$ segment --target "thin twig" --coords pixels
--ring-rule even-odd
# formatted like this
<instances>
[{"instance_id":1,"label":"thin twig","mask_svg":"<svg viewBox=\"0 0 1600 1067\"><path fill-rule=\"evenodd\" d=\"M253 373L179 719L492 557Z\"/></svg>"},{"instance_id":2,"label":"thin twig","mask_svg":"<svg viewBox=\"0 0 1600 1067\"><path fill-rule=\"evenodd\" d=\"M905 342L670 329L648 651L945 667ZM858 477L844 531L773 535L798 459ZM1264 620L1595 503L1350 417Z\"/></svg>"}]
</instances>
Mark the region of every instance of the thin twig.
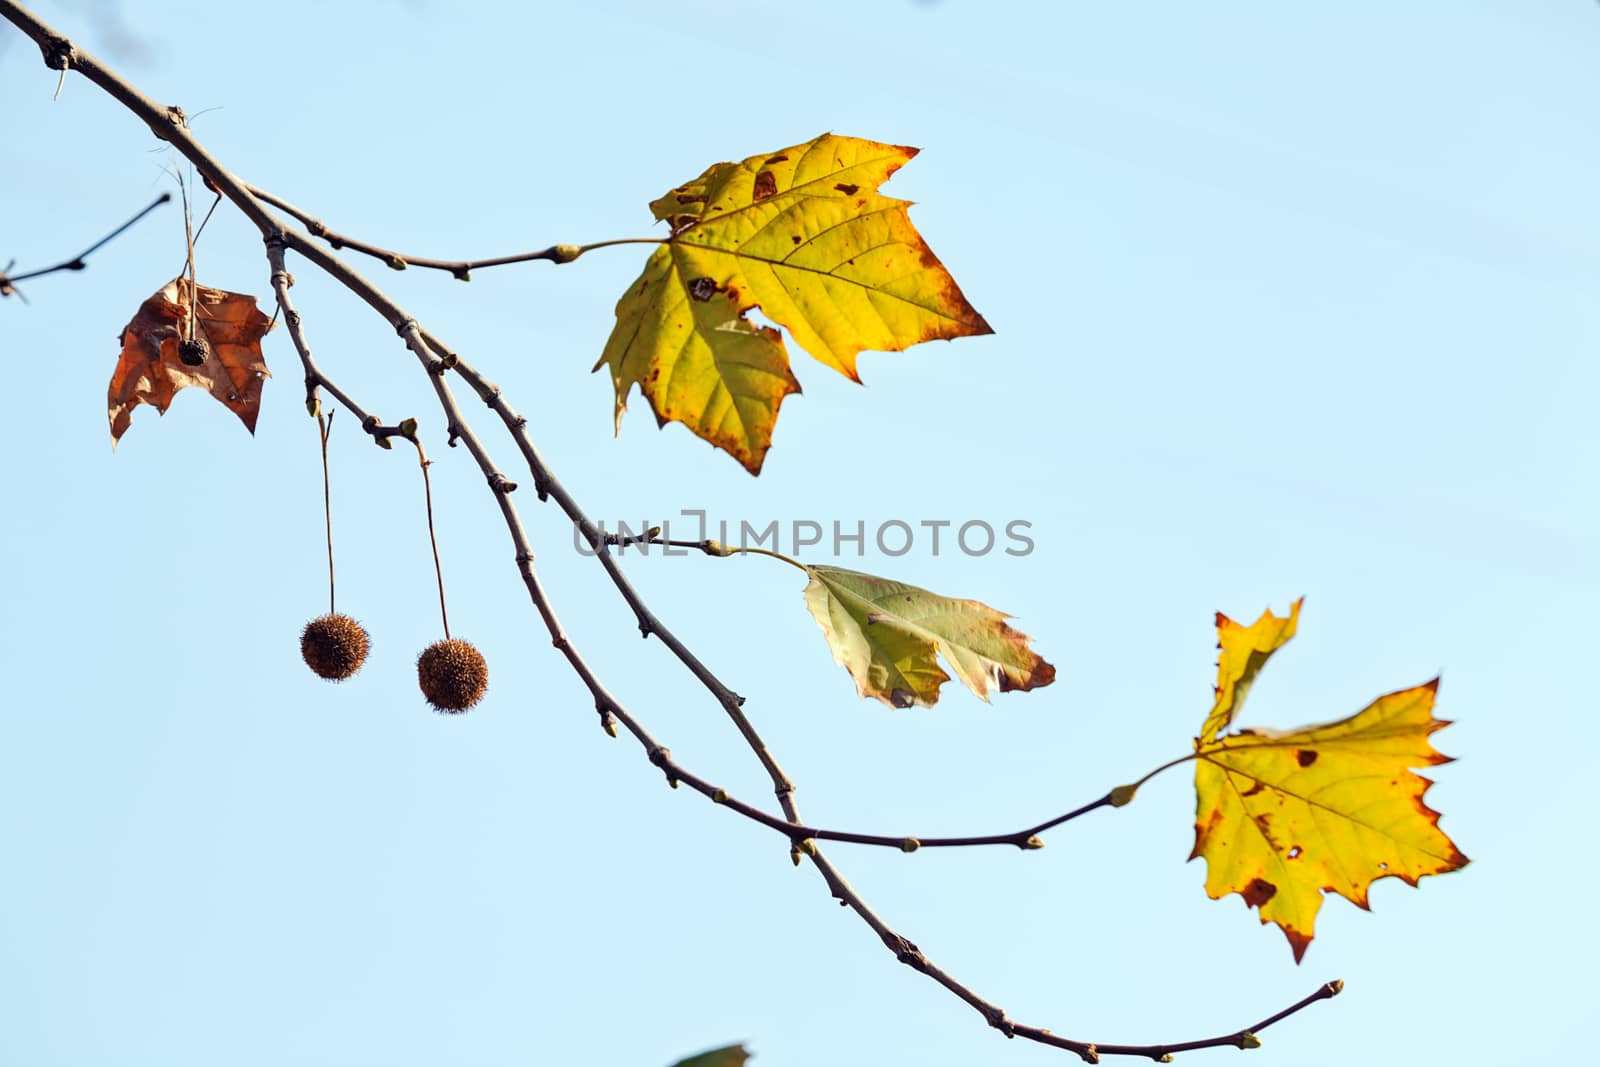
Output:
<instances>
[{"instance_id":1,"label":"thin twig","mask_svg":"<svg viewBox=\"0 0 1600 1067\"><path fill-rule=\"evenodd\" d=\"M778 560L809 574L811 569L803 563L782 553L757 547L725 545L713 539L688 540L664 539L660 536L660 527L653 527L641 535L613 533L603 535L604 543L621 548L636 545L674 547L698 550L709 556L725 558L735 555L758 555Z\"/></svg>"},{"instance_id":2,"label":"thin twig","mask_svg":"<svg viewBox=\"0 0 1600 1067\"><path fill-rule=\"evenodd\" d=\"M186 237L186 267L189 285L189 304L190 312L186 317L186 338L192 345L195 339L199 314L199 306L194 249L195 236L192 224L192 216L187 194L187 187L180 171L175 168L174 172L179 184Z\"/></svg>"},{"instance_id":3,"label":"thin twig","mask_svg":"<svg viewBox=\"0 0 1600 1067\"><path fill-rule=\"evenodd\" d=\"M728 715L767 772L786 817L795 824L802 821L792 799L794 785L741 709L746 700L717 677L649 608L621 570L599 527L592 521L545 464L526 429L526 421L511 408L498 386L484 378L478 371L429 332L421 332L426 343L441 354L441 364L458 373L501 418L521 450L541 499L554 499L592 548L594 555L633 612L642 637L657 636L676 658L696 677Z\"/></svg>"},{"instance_id":4,"label":"thin twig","mask_svg":"<svg viewBox=\"0 0 1600 1067\"><path fill-rule=\"evenodd\" d=\"M1043 847L1036 835L1109 804L1111 794L1043 823L1014 832L964 836L890 835L821 828L779 819L717 787L664 755L668 751L652 742L649 747L664 754L657 762L671 780L681 781L708 798L757 823L783 834L795 844L807 838L913 851L918 847L973 847L989 845L1008 845L1029 850ZM416 428L413 419L396 426L383 426L317 366L305 336L303 319L288 293L293 281L283 262L283 241L273 241L268 246L277 303L306 372L308 409L321 413L316 389L325 388L362 423L363 429L384 445L391 436L410 437ZM649 543L699 549L716 555L712 541L685 542L656 540ZM636 539L609 533L601 536L605 544L630 544ZM608 709L603 714L614 715L622 710L620 703L607 699ZM429 367L442 369L443 362L429 353ZM581 678L592 678L586 669L579 672ZM434 542L436 571L438 567L437 546ZM332 573L330 525L330 587ZM430 495L430 537L432 531Z\"/></svg>"},{"instance_id":5,"label":"thin twig","mask_svg":"<svg viewBox=\"0 0 1600 1067\"><path fill-rule=\"evenodd\" d=\"M293 247L381 314L400 333L429 374L446 415L451 438L465 443L494 491L517 551L516 558L531 596L553 638L596 699L598 709L626 723L658 767L670 757L605 691L564 633L533 571L533 556L510 495L516 486L502 475L461 415L443 373L455 368L506 421L528 460L541 496L553 496L583 530L635 614L646 637L655 632L716 697L737 724L771 776L789 822L800 823L792 798L793 787L739 710L741 701L664 628L623 578L597 530L538 458L521 418L509 409L499 391L424 331L404 311L351 268L295 231L288 230L192 137L180 109L160 107L11 0L0 0L0 12L37 43L51 69L75 68L125 106L183 154L258 227L266 241L280 300L287 289L287 275L282 270L282 248ZM810 857L835 897L856 912L898 959L934 980L984 1015L989 1024L1005 1033L1073 1051L1088 1062L1097 1062L1101 1053L1162 1058L1175 1048L1199 1048L1230 1044L1243 1048L1257 1043L1252 1030L1180 1045L1100 1046L1058 1037L1046 1031L1011 1023L1000 1010L936 967L908 940L893 931L859 897L811 839L796 847ZM1338 991L1331 982L1321 990L1255 1026L1257 1031Z\"/></svg>"},{"instance_id":6,"label":"thin twig","mask_svg":"<svg viewBox=\"0 0 1600 1067\"><path fill-rule=\"evenodd\" d=\"M325 529L326 534L329 576L330 607L329 615L336 614L334 558L331 525L331 491L329 471L328 442L331 431L331 425L334 412L329 412L326 416L319 410L316 415L321 449L322 468L324 483Z\"/></svg>"},{"instance_id":7,"label":"thin twig","mask_svg":"<svg viewBox=\"0 0 1600 1067\"><path fill-rule=\"evenodd\" d=\"M170 192L164 192L148 205L115 229L74 257L48 267L15 274L10 273L10 264L4 271L0 271L0 296L8 296L15 293L15 283L63 271L79 271L85 269L87 257L123 233L156 208L172 199Z\"/></svg>"},{"instance_id":8,"label":"thin twig","mask_svg":"<svg viewBox=\"0 0 1600 1067\"><path fill-rule=\"evenodd\" d=\"M216 209L223 202L223 197L219 194L208 209L200 225L194 229L192 236L189 241L190 248L200 240ZM186 270L190 259L186 258L185 268ZM184 203L186 214L188 209L187 201ZM192 251L188 254L192 257Z\"/></svg>"},{"instance_id":9,"label":"thin twig","mask_svg":"<svg viewBox=\"0 0 1600 1067\"><path fill-rule=\"evenodd\" d=\"M411 419L396 425L384 425L344 391L336 382L326 376L315 361L305 336L303 320L288 294L294 280L285 267L284 241L269 239L266 243L271 272L271 282L276 298L277 312L283 314L290 337L303 366L306 390L306 406L308 413L314 416L322 411L318 390L324 388L358 420L361 429L381 447L390 449L392 437L408 437L415 430Z\"/></svg>"},{"instance_id":10,"label":"thin twig","mask_svg":"<svg viewBox=\"0 0 1600 1067\"><path fill-rule=\"evenodd\" d=\"M319 220L279 197L252 185L247 187L250 193L262 202L279 208L297 219L312 235L325 241L335 250L346 249L378 259L392 269L403 270L411 266L448 272L458 280L469 281L471 270L543 260L559 264L571 262L588 251L617 245L641 243L658 244L666 242L664 238L615 239L583 245L559 244L537 251L475 260L447 261L398 253L331 230Z\"/></svg>"},{"instance_id":11,"label":"thin twig","mask_svg":"<svg viewBox=\"0 0 1600 1067\"><path fill-rule=\"evenodd\" d=\"M424 484L427 523L436 575L441 612L441 619L445 640L450 640L450 633L441 564L435 529L431 493L431 482L429 472L431 463L419 438L414 433L409 437L416 448Z\"/></svg>"},{"instance_id":12,"label":"thin twig","mask_svg":"<svg viewBox=\"0 0 1600 1067\"><path fill-rule=\"evenodd\" d=\"M804 825L793 797L794 787L741 712L742 699L717 678L665 628L621 572L603 534L545 465L526 429L526 420L511 408L502 391L431 334L423 331L426 344L441 352L436 367L455 370L475 388L481 399L499 414L523 452L541 497L553 498L581 532L635 614L644 636L658 635L713 694L739 727L771 777L791 832ZM835 898L856 913L896 957L932 979L981 1013L989 1024L1007 1034L1072 1051L1089 1062L1098 1062L1097 1046L1010 1021L1003 1010L984 999L931 962L912 942L895 932L859 896L811 838L793 843L791 854L797 864L803 855L809 857ZM691 781L663 747L599 685L561 629L532 572L531 555L522 563L525 581L556 643L595 695L603 726L618 720L636 737L652 764L663 770L670 785ZM1171 1046L1116 1045L1113 1054L1162 1058ZM1041 825L1045 829L1115 802L1115 789L1097 801ZM1189 1043L1186 1047L1245 1046L1236 1033ZM1322 997L1312 997L1293 1006L1291 1013ZM691 786L703 794L710 783L694 781Z\"/></svg>"}]
</instances>

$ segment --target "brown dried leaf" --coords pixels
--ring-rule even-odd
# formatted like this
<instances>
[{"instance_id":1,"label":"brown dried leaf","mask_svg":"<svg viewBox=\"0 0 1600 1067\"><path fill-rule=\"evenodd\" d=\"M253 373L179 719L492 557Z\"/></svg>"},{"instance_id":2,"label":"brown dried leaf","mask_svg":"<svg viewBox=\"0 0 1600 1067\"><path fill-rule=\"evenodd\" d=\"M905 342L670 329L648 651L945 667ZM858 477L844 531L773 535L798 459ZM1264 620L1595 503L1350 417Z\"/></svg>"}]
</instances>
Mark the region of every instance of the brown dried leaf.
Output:
<instances>
[{"instance_id":1,"label":"brown dried leaf","mask_svg":"<svg viewBox=\"0 0 1600 1067\"><path fill-rule=\"evenodd\" d=\"M131 424L131 412L138 404L150 404L164 415L178 390L192 385L205 389L226 407L236 413L252 434L259 411L263 380L269 376L259 342L272 326L252 296L195 285L192 303L190 282L178 277L146 300L121 334L122 352L108 388L108 414L114 447ZM179 345L189 334L191 304L196 305L193 334L203 345L203 361L196 365L184 363Z\"/></svg>"}]
</instances>

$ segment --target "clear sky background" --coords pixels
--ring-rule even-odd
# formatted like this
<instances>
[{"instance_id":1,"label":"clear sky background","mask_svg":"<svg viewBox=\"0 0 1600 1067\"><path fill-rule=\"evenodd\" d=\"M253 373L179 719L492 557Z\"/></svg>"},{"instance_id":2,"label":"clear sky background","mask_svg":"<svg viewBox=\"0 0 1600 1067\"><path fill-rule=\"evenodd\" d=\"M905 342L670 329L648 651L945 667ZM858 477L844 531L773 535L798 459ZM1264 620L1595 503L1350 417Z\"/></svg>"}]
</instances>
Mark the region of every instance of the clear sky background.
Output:
<instances>
[{"instance_id":1,"label":"clear sky background","mask_svg":"<svg viewBox=\"0 0 1600 1067\"><path fill-rule=\"evenodd\" d=\"M836 131L924 149L890 184L996 334L861 359L865 389L796 353L805 395L788 400L760 479L635 402L614 441L609 381L590 372L644 248L451 278L356 264L505 388L559 475L596 517L656 521L690 507L749 522L1030 521L1031 556L807 551L808 559L871 570L1009 610L1061 672L1053 687L984 704L950 685L935 710L898 711L858 699L802 606L800 575L767 560L632 559L626 567L660 614L742 694L815 824L923 835L1011 830L1073 807L1187 749L1211 700L1215 609L1246 619L1305 595L1300 635L1261 676L1244 721L1281 727L1340 717L1442 671L1443 766L1429 800L1473 864L1459 875L1375 886L1371 915L1329 899L1304 965L1235 898L1205 898L1187 770L1157 778L1131 806L1058 829L1041 852L831 850L861 893L932 958L1023 1022L1107 1043L1191 1039L1247 1025L1338 976L1348 992L1269 1031L1253 1065L1557 1063L1586 1049L1596 947L1593 770L1600 301L1600 6L1580 0L1152 3L316 4L40 3L39 11L161 101L181 104L219 159L341 229L423 256L482 256L651 233L647 202L706 167ZM255 439L207 396L182 394L164 420L145 408L113 454L102 402L122 325L183 261L181 214L170 205L93 258L86 273L42 278L0 306L0 353L9 372L0 619L0 1062L23 1065L661 1065L711 1044L747 1040L761 1064L1059 1065L1071 1056L997 1035L950 995L897 963L775 836L662 781L631 741L610 741L528 605L497 510L464 449L448 450L427 381L386 324L303 264L295 294L320 361L385 420L418 416L430 445L453 629L486 652L492 689L467 717L436 717L416 693L413 658L440 635L417 470L408 452L375 450L341 417L332 439L340 604L373 632L374 653L355 681L324 684L299 663L298 630L326 604L318 451L287 335L267 339L273 373ZM52 104L56 76L9 26L0 28L0 258L27 268L70 256L172 183L174 159L139 122L77 76ZM558 512L516 493L562 619L604 678L686 765L759 804L771 790L731 726L658 642L645 642ZM255 231L224 207L198 246L201 281L267 297L267 269ZM508 472L517 456L485 411L476 424Z\"/></svg>"}]
</instances>

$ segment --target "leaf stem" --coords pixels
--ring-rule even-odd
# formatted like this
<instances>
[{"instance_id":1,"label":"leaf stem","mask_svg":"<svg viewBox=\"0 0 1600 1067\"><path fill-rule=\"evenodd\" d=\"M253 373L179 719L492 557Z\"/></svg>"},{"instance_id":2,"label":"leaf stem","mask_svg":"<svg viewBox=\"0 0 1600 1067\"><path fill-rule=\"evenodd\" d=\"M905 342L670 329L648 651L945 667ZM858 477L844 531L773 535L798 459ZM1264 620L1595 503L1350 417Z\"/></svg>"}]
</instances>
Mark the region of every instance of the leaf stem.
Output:
<instances>
[{"instance_id":1,"label":"leaf stem","mask_svg":"<svg viewBox=\"0 0 1600 1067\"><path fill-rule=\"evenodd\" d=\"M760 555L779 560L801 570L809 575L812 571L806 565L788 556L774 551L753 547L742 547L723 546L723 555L745 554Z\"/></svg>"},{"instance_id":2,"label":"leaf stem","mask_svg":"<svg viewBox=\"0 0 1600 1067\"><path fill-rule=\"evenodd\" d=\"M654 528L642 535L605 534L603 538L605 544L620 547L643 545L695 549L715 558L725 558L738 554L762 555L784 562L810 575L811 570L808 566L786 555L770 550L754 547L725 545L712 539L690 540L669 539L659 536L659 528Z\"/></svg>"},{"instance_id":3,"label":"leaf stem","mask_svg":"<svg viewBox=\"0 0 1600 1067\"><path fill-rule=\"evenodd\" d=\"M1194 760L1198 757L1198 753L1190 753L1162 764L1130 784L1117 787L1110 795L1112 804L1119 807L1131 802L1139 788L1158 775L1169 769Z\"/></svg>"}]
</instances>

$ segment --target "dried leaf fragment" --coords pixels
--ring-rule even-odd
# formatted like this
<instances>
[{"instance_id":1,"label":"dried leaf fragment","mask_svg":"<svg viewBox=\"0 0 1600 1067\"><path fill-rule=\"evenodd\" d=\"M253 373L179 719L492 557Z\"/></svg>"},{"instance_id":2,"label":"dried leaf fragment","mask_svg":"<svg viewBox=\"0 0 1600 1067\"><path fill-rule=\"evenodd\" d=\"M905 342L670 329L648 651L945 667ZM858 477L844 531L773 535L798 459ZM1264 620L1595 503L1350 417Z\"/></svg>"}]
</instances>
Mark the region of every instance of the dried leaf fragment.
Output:
<instances>
[{"instance_id":1,"label":"dried leaf fragment","mask_svg":"<svg viewBox=\"0 0 1600 1067\"><path fill-rule=\"evenodd\" d=\"M706 1051L678 1062L674 1067L742 1067L752 1056L741 1043Z\"/></svg>"},{"instance_id":2,"label":"dried leaf fragment","mask_svg":"<svg viewBox=\"0 0 1600 1067\"><path fill-rule=\"evenodd\" d=\"M114 446L131 425L131 411L140 404L150 404L164 415L178 390L191 386L203 388L237 416L253 434L259 410L263 381L269 374L259 343L272 325L251 296L197 285L192 290L189 281L178 277L147 299L121 334L122 351L108 388L108 414Z\"/></svg>"}]
</instances>

